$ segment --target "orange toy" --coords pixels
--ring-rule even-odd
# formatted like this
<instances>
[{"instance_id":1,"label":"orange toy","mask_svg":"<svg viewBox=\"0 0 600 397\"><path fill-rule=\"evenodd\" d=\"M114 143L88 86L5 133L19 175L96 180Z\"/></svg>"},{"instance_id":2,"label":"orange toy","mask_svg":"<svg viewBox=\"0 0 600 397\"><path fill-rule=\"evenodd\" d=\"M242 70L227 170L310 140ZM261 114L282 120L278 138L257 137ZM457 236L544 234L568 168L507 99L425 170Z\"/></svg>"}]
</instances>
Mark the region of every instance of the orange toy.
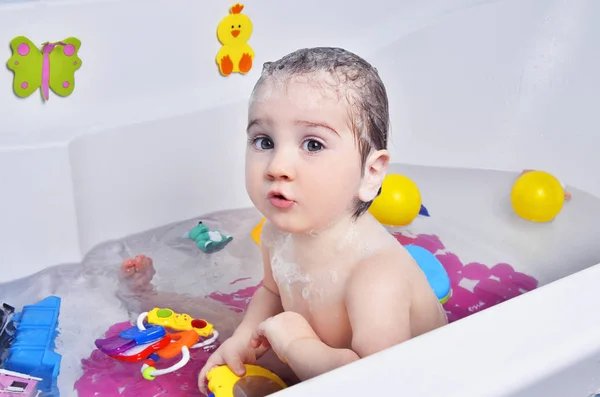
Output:
<instances>
[{"instance_id":1,"label":"orange toy","mask_svg":"<svg viewBox=\"0 0 600 397\"><path fill-rule=\"evenodd\" d=\"M163 369L156 369L154 366L158 360L155 360L151 358L145 360L142 366L142 374L145 379L149 380L153 380L156 376L166 374L177 370L186 365L190 357L189 349L193 348L198 339L197 333L193 330L189 330L167 335L171 342L154 353L160 358L166 359L174 357L181 353L183 359L170 367Z\"/></svg>"},{"instance_id":2,"label":"orange toy","mask_svg":"<svg viewBox=\"0 0 600 397\"><path fill-rule=\"evenodd\" d=\"M185 345L189 350L197 342L198 338L197 334L193 330L189 330L176 333L168 334L171 342L161 349L155 352L161 358L172 358L179 354Z\"/></svg>"}]
</instances>

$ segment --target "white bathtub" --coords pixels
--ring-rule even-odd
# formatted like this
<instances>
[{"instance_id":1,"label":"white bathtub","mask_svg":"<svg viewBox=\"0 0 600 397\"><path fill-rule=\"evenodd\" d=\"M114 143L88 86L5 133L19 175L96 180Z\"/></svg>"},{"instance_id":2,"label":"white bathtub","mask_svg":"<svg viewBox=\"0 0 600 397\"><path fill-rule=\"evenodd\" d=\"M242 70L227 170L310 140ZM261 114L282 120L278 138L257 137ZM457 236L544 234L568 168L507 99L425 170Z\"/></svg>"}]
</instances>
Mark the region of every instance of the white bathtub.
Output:
<instances>
[{"instance_id":1,"label":"white bathtub","mask_svg":"<svg viewBox=\"0 0 600 397\"><path fill-rule=\"evenodd\" d=\"M600 196L600 179L593 170L599 170L597 105L600 101L600 65L597 17L600 3L593 0L453 0L357 1L305 1L295 5L273 0L251 0L244 3L256 27L250 42L256 53L255 68L246 76L219 77L213 58L219 46L215 36L216 25L234 2L103 0L72 1L37 0L0 3L0 36L5 43L22 34L39 43L58 40L73 35L81 39L82 68L76 72L76 91L65 100L51 93L50 102L42 104L38 94L22 100L12 95L12 72L0 72L0 209L4 227L0 229L0 282L17 279L55 264L80 261L84 254L101 242L213 211L250 205L244 189L242 155L225 163L223 153L242 152L247 97L259 74L261 64L300 47L318 45L342 46L363 55L378 68L388 88L392 110L392 160L397 163L463 168L461 180L478 181L480 168L515 172L523 168L540 168L554 173L577 192L568 209L581 220L560 226L562 235L586 237L571 239L576 252L555 246L555 229L547 228L539 247L549 246L554 254L544 287L396 347L283 392L288 395L374 394L470 396L586 396L599 388L600 319L595 290L600 281L599 259L592 231L598 216L592 195ZM499 173L496 178L482 178L482 192L493 179L506 186L514 175ZM495 215L489 218L498 227L515 227L515 220ZM190 55L174 69L166 50ZM484 210L474 200L466 217L474 219ZM448 366L444 360L450 355L463 359ZM7 44L2 53L6 61L11 55ZM493 239L512 234L489 235Z\"/></svg>"}]
</instances>

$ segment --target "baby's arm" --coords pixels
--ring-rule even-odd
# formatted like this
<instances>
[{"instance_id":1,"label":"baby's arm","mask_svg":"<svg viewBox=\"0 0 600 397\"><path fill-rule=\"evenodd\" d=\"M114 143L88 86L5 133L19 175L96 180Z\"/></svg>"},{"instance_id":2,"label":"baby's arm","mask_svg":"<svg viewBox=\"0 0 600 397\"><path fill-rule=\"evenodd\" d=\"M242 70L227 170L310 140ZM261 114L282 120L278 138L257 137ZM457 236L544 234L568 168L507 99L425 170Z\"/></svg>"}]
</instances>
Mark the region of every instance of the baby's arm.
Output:
<instances>
[{"instance_id":1,"label":"baby's arm","mask_svg":"<svg viewBox=\"0 0 600 397\"><path fill-rule=\"evenodd\" d=\"M244 318L236 330L234 336L249 340L257 327L261 322L282 312L283 309L278 289L273 277L270 261L270 255L269 250L264 243L261 246L261 252L263 260L264 270L262 285L254 294L247 308ZM257 358L261 356L267 349L261 349L257 354Z\"/></svg>"},{"instance_id":2,"label":"baby's arm","mask_svg":"<svg viewBox=\"0 0 600 397\"><path fill-rule=\"evenodd\" d=\"M333 348L322 342L316 334L308 324L302 325L303 319L297 319L298 326L294 332L299 333L297 329L305 329L301 331L304 335L299 335L295 338L285 347L282 360L288 364L298 378L303 381L322 374L334 369L358 360L360 357L357 353L350 349L344 348Z\"/></svg>"},{"instance_id":3,"label":"baby's arm","mask_svg":"<svg viewBox=\"0 0 600 397\"><path fill-rule=\"evenodd\" d=\"M403 271L402 263L398 263L398 259L390 260L389 256L381 255L366 263L361 264L354 272L350 280L346 296L346 305L352 330L352 349L362 358L403 342L411 338L410 310L411 304L410 286Z\"/></svg>"},{"instance_id":4,"label":"baby's arm","mask_svg":"<svg viewBox=\"0 0 600 397\"><path fill-rule=\"evenodd\" d=\"M277 287L272 274L269 251L266 245L262 244L261 249L264 271L262 286L256 290L249 304L243 319L231 337L226 340L209 358L199 374L199 390L207 396L206 378L209 371L217 366L226 365L239 376L244 375L245 371L244 363L253 363L267 351L267 347L252 348L250 344L253 333L259 324L268 318L274 316L283 311L281 302Z\"/></svg>"},{"instance_id":5,"label":"baby's arm","mask_svg":"<svg viewBox=\"0 0 600 397\"><path fill-rule=\"evenodd\" d=\"M349 280L345 300L352 331L351 349L334 349L322 342L314 333L313 337L308 333L303 337L294 340L285 348L285 359L300 379L304 380L324 373L407 340L411 337L410 318L409 314L410 302L408 287L401 272L402 266L383 257L371 260L358 266Z\"/></svg>"}]
</instances>

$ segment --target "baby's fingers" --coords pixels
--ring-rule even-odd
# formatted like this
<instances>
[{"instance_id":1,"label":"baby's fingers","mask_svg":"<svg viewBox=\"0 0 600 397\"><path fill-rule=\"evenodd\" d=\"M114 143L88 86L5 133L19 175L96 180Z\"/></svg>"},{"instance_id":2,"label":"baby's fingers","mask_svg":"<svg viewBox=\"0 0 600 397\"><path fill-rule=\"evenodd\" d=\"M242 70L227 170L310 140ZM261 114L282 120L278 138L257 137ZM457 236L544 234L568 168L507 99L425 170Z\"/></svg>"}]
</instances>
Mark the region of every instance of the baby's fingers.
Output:
<instances>
[{"instance_id":1,"label":"baby's fingers","mask_svg":"<svg viewBox=\"0 0 600 397\"><path fill-rule=\"evenodd\" d=\"M254 349L257 349L261 347L269 348L271 347L267 339L266 338L261 336L255 339L252 339L250 343L250 347Z\"/></svg>"},{"instance_id":2,"label":"baby's fingers","mask_svg":"<svg viewBox=\"0 0 600 397\"><path fill-rule=\"evenodd\" d=\"M208 390L206 382L207 375L210 370L218 366L226 364L220 354L213 354L209 359L201 370L198 377L198 385L199 389L205 396L208 395Z\"/></svg>"},{"instance_id":3,"label":"baby's fingers","mask_svg":"<svg viewBox=\"0 0 600 397\"><path fill-rule=\"evenodd\" d=\"M259 326L253 333L250 340L250 347L254 349L256 349L262 346L266 348L270 348L270 345L267 338L266 337L263 332L263 327Z\"/></svg>"},{"instance_id":4,"label":"baby's fingers","mask_svg":"<svg viewBox=\"0 0 600 397\"><path fill-rule=\"evenodd\" d=\"M201 371L199 374L198 379L198 386L199 390L204 396L208 396L208 391L206 379L206 370L204 369L208 368L205 366Z\"/></svg>"},{"instance_id":5,"label":"baby's fingers","mask_svg":"<svg viewBox=\"0 0 600 397\"><path fill-rule=\"evenodd\" d=\"M208 391L206 379L206 375L208 371L209 367L205 366L206 367L203 367L198 377L198 387L201 393L206 396L208 395Z\"/></svg>"},{"instance_id":6,"label":"baby's fingers","mask_svg":"<svg viewBox=\"0 0 600 397\"><path fill-rule=\"evenodd\" d=\"M251 338L249 343L249 347L255 349L259 347L262 343L262 337L254 333Z\"/></svg>"},{"instance_id":7,"label":"baby's fingers","mask_svg":"<svg viewBox=\"0 0 600 397\"><path fill-rule=\"evenodd\" d=\"M234 350L230 350L225 352L224 353L224 360L226 364L236 375L241 376L245 375L246 369L244 363L238 351Z\"/></svg>"}]
</instances>

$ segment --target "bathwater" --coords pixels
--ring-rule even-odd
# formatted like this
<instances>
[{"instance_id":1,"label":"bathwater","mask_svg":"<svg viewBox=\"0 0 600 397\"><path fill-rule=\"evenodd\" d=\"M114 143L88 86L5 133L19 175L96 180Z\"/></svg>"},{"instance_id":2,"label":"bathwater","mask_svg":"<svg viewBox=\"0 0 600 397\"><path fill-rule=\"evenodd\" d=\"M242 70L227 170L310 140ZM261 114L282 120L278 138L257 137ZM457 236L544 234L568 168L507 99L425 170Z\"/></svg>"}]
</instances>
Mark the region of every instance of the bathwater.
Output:
<instances>
[{"instance_id":1,"label":"bathwater","mask_svg":"<svg viewBox=\"0 0 600 397\"><path fill-rule=\"evenodd\" d=\"M211 351L194 351L191 362L178 372L158 377L150 383L141 377L140 364L121 364L95 349L94 341L123 329L143 311L156 307L165 307L211 321L224 339L235 329L252 294L258 286L262 275L261 253L249 234L262 218L255 209L238 209L215 213L157 228L116 241L109 241L91 250L80 264L68 264L51 267L29 277L0 285L0 300L20 309L49 295L58 295L62 300L56 351L63 356L58 385L63 396L88 396L157 396L161 395L198 396L196 376ZM418 244L436 255L450 275L453 291L451 298L444 305L451 321L457 321L572 273L600 262L600 245L594 229L600 213L600 199L572 188L573 197L555 223L535 226L515 217L506 202L514 174L419 168L403 168L401 172L418 181L429 216L419 216L409 227L388 229L403 244ZM223 250L206 255L185 234L199 222L234 238ZM153 258L154 273L135 274L131 279L122 276L120 266L123 260L140 254ZM132 280L138 289L131 290Z\"/></svg>"}]
</instances>

